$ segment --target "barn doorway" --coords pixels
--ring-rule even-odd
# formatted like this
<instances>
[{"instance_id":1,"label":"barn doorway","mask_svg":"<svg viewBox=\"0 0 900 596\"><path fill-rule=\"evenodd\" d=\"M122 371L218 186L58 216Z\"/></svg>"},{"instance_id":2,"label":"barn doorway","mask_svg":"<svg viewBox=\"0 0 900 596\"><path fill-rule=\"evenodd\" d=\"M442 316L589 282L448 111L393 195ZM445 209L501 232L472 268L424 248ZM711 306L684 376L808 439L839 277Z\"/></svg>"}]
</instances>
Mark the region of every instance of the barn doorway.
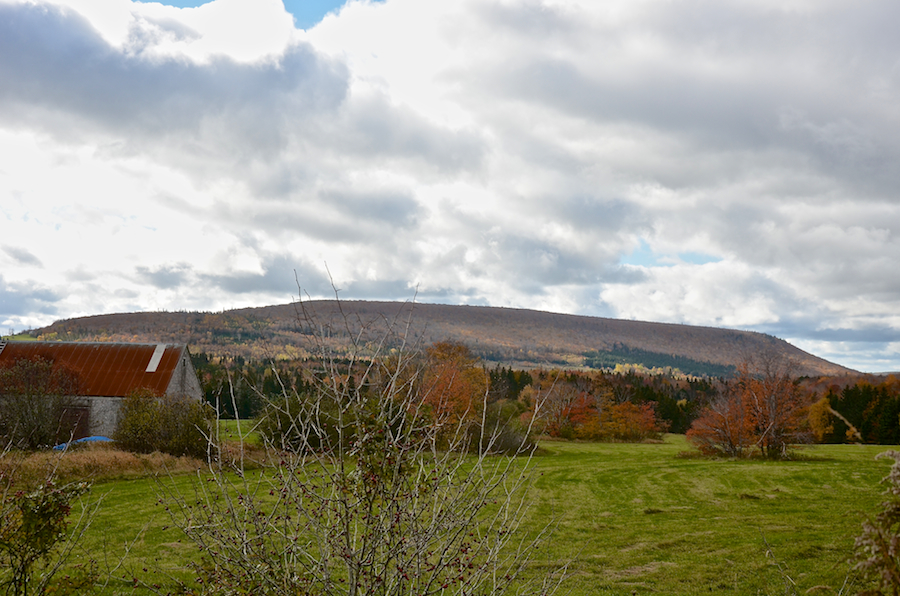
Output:
<instances>
[{"instance_id":1,"label":"barn doorway","mask_svg":"<svg viewBox=\"0 0 900 596\"><path fill-rule=\"evenodd\" d=\"M89 436L89 407L81 405L69 405L64 407L60 423L59 441L66 442L70 440L75 440Z\"/></svg>"}]
</instances>

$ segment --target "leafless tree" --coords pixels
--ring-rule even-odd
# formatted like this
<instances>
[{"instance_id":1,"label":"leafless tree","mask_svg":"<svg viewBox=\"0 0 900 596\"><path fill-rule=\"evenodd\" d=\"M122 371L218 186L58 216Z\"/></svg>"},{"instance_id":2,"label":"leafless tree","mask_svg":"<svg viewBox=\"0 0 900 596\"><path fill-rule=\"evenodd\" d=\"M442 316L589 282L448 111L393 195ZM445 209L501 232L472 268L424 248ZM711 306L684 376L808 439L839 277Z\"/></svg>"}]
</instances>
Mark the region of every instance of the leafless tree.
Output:
<instances>
[{"instance_id":1,"label":"leafless tree","mask_svg":"<svg viewBox=\"0 0 900 596\"><path fill-rule=\"evenodd\" d=\"M0 434L17 447L31 449L52 445L61 440L66 440L73 429L65 426L66 407L77 405L78 379L76 374L47 360L39 359L22 359L0 369Z\"/></svg>"}]
</instances>

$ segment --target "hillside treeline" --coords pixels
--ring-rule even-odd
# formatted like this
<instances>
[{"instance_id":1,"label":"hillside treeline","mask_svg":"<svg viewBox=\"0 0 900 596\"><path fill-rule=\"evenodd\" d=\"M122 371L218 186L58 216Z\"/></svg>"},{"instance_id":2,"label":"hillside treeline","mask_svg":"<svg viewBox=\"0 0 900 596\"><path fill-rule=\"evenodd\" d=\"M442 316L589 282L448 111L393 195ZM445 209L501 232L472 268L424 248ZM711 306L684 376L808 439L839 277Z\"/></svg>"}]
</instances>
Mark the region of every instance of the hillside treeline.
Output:
<instances>
[{"instance_id":1,"label":"hillside treeline","mask_svg":"<svg viewBox=\"0 0 900 596\"><path fill-rule=\"evenodd\" d=\"M833 386L829 387L823 398L810 409L810 420L817 433L817 439L821 442L830 443L862 442L871 444L892 445L900 445L900 380L891 375L876 384L867 379L843 387Z\"/></svg>"},{"instance_id":2,"label":"hillside treeline","mask_svg":"<svg viewBox=\"0 0 900 596\"><path fill-rule=\"evenodd\" d=\"M423 360L423 377L438 375L446 366L446 361L463 362L470 377L479 377L484 380L470 383L471 390L486 394L488 404L504 411L505 418L516 416L524 426L530 424L535 432L562 438L630 440L645 438L665 432L683 433L688 429L698 410L716 392L714 380L645 374L636 370L594 371L551 369L518 370L504 366L487 367L460 344L437 343L426 351L430 357ZM263 412L266 402L289 393L305 394L313 391L323 369L314 359L297 360L247 359L241 356L214 357L201 353L192 357L207 401L225 418L254 418ZM604 429L619 429L608 437ZM465 400L460 396L454 396L455 401ZM481 373L473 376L472 368ZM535 410L540 414L532 420Z\"/></svg>"},{"instance_id":3,"label":"hillside treeline","mask_svg":"<svg viewBox=\"0 0 900 596\"><path fill-rule=\"evenodd\" d=\"M262 411L267 400L287 392L306 393L311 389L311 364L305 360L247 359L240 355L220 357L201 353L190 356L198 376L206 401L213 406L220 417L228 419L238 418L243 419L256 418Z\"/></svg>"},{"instance_id":4,"label":"hillside treeline","mask_svg":"<svg viewBox=\"0 0 900 596\"><path fill-rule=\"evenodd\" d=\"M537 368L525 370L483 364L463 345L439 342L427 351L432 357L423 359L423 369L445 366L448 359L464 367L470 377L484 379L470 385L469 391L487 395L487 403L507 421L515 419L520 426L529 426L534 433L566 439L599 440L644 440L665 432L686 433L700 416L721 401L734 382L718 377L686 377L680 374L621 367L611 370L567 370L559 368ZM876 444L900 444L900 382L892 376L877 382L870 378L845 378L839 383L827 378L794 380L798 400L802 405L791 424L796 436L825 443L862 442ZM214 357L201 353L192 357L207 400L225 418L259 418L268 400L288 394L311 394L324 368L313 359L247 359L242 356ZM479 396L453 397L465 403L478 402Z\"/></svg>"}]
</instances>

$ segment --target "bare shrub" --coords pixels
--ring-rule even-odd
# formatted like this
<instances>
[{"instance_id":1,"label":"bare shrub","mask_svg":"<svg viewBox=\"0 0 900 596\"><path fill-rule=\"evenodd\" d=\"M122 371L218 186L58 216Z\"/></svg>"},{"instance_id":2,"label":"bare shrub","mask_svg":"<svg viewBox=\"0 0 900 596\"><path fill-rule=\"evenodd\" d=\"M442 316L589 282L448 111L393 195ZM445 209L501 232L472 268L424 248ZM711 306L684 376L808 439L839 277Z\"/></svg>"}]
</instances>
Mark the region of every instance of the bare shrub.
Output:
<instances>
[{"instance_id":1,"label":"bare shrub","mask_svg":"<svg viewBox=\"0 0 900 596\"><path fill-rule=\"evenodd\" d=\"M405 325L397 336L365 337L366 324L356 321L352 353L335 356L322 341L314 347L322 361L312 391L299 396L285 389L284 400L273 400L267 407L278 432L263 433L277 464L254 473L246 471L238 458L233 467L220 460L210 462L209 475L199 477L190 495L169 484L160 485L174 521L202 550L205 562L200 569L205 594L290 594L351 595L552 593L560 577L554 573L531 582L525 573L539 536L523 537L516 533L528 507L527 493L531 448L524 440L514 450L520 457L491 456L496 439L488 424L481 424L476 438L482 449L467 454L473 426L466 411L447 410L447 416L437 415L423 384L420 353L406 343ZM320 330L326 325L305 311L303 322Z\"/></svg>"},{"instance_id":2,"label":"bare shrub","mask_svg":"<svg viewBox=\"0 0 900 596\"><path fill-rule=\"evenodd\" d=\"M285 390L282 394L268 397L263 404L262 413L257 429L266 444L294 452L301 452L307 450L320 451L327 445L333 445L338 442L339 404L330 395L320 395L315 391L310 392L294 390ZM297 425L296 420L308 415L308 405L315 403L315 415L318 421L314 428L307 428Z\"/></svg>"},{"instance_id":3,"label":"bare shrub","mask_svg":"<svg viewBox=\"0 0 900 596\"><path fill-rule=\"evenodd\" d=\"M0 368L0 435L18 448L33 449L50 446L68 439L73 428L66 428L64 422L67 406L77 405L78 381L76 374L45 359L22 359Z\"/></svg>"}]
</instances>

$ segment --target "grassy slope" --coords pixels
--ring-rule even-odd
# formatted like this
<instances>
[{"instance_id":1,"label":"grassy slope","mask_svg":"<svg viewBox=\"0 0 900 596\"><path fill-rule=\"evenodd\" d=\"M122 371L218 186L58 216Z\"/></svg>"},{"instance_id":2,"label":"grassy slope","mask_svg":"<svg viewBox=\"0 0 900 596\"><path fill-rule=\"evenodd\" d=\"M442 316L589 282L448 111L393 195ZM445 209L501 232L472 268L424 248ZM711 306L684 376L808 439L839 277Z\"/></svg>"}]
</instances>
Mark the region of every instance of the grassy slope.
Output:
<instances>
[{"instance_id":1,"label":"grassy slope","mask_svg":"<svg viewBox=\"0 0 900 596\"><path fill-rule=\"evenodd\" d=\"M889 465L873 458L884 446L819 446L803 450L808 460L784 463L683 459L675 456L686 447L682 436L670 436L665 444L645 445L545 443L546 454L536 459L535 502L524 529L534 531L553 519L559 528L539 553L535 569L570 560L572 576L566 585L574 595L650 593L681 594L784 594L784 580L766 553L766 541L798 585L800 593L816 585L831 585L835 594L847 572L846 560L862 520L861 512L872 512L880 499L879 483ZM144 529L119 574L151 580L155 569L174 569L197 553L168 523L164 509L156 504L156 490L152 480L135 480L101 484L94 491L106 497L86 544L95 551L104 548L119 552ZM188 477L177 480L187 487Z\"/></svg>"}]
</instances>

